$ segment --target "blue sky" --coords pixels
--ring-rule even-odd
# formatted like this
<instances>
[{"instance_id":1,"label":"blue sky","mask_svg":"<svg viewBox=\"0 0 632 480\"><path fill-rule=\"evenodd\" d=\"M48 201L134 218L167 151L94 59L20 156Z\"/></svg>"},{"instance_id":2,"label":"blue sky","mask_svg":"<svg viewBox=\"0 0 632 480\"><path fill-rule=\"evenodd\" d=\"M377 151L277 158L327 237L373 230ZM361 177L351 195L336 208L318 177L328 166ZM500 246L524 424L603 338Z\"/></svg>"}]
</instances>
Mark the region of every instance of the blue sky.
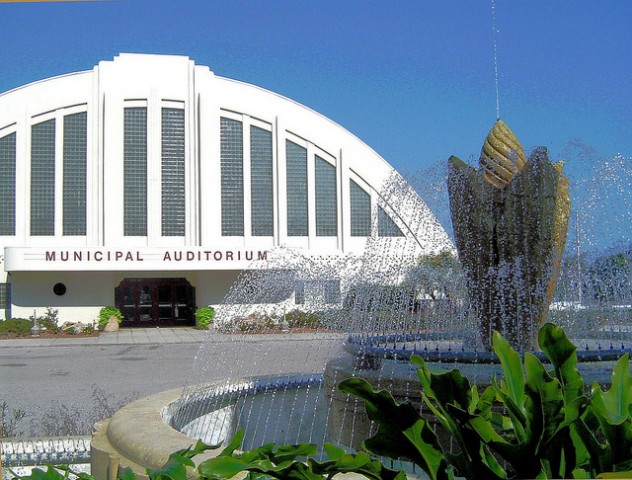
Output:
<instances>
[{"instance_id":1,"label":"blue sky","mask_svg":"<svg viewBox=\"0 0 632 480\"><path fill-rule=\"evenodd\" d=\"M362 139L401 172L414 172L445 161L452 154L475 163L483 141L496 117L492 6L495 5L500 114L528 150L538 145L547 145L553 160L565 159L570 177L590 176L595 162L621 153L628 168L632 151L632 3L628 0L495 0L425 0L388 2L367 0L314 1L120 0L106 2L0 3L0 92L46 77L87 69L122 52L183 54L212 69L216 74L255 84L292 98L335 120Z\"/></svg>"}]
</instances>

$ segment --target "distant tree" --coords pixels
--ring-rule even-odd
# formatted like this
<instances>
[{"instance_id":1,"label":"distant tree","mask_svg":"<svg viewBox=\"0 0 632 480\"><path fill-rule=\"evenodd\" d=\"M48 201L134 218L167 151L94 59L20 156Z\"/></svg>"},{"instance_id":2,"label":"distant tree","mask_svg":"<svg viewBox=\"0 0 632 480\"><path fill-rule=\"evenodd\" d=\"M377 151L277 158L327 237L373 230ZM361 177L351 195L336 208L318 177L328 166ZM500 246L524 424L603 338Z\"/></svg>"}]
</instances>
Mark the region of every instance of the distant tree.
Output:
<instances>
[{"instance_id":1,"label":"distant tree","mask_svg":"<svg viewBox=\"0 0 632 480\"><path fill-rule=\"evenodd\" d=\"M570 302L577 302L586 303L586 293L589 288L589 269L588 256L582 253L579 257L574 254L564 257L562 260L561 271L555 294L555 301Z\"/></svg>"},{"instance_id":2,"label":"distant tree","mask_svg":"<svg viewBox=\"0 0 632 480\"><path fill-rule=\"evenodd\" d=\"M597 257L589 268L589 280L593 297L596 301L613 303L632 300L632 245L622 252L609 254Z\"/></svg>"},{"instance_id":3,"label":"distant tree","mask_svg":"<svg viewBox=\"0 0 632 480\"><path fill-rule=\"evenodd\" d=\"M414 291L421 295L425 295L434 300L441 299L447 299L451 301L465 298L465 290L464 273L457 257L449 251L444 251L436 255L424 255L419 257L416 267L412 268L408 273L406 283L411 286Z\"/></svg>"}]
</instances>

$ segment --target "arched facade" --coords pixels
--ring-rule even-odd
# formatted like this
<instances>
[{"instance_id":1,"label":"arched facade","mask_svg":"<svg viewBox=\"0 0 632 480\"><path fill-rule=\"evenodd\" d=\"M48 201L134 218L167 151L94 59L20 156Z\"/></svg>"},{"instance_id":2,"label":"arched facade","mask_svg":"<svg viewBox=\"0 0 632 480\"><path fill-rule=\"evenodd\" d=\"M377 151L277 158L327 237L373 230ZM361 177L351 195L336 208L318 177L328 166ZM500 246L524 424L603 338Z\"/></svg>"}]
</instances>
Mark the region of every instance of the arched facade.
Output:
<instances>
[{"instance_id":1,"label":"arched facade","mask_svg":"<svg viewBox=\"0 0 632 480\"><path fill-rule=\"evenodd\" d=\"M330 120L304 106L259 87L216 76L209 69L181 56L121 54L112 61L102 61L90 71L69 74L32 83L0 95L0 245L4 251L0 276L0 312L17 318L44 313L45 307L59 308L61 320L92 320L103 305L133 303L135 321L178 323L190 320L195 305L219 304L240 271L269 256L275 248L288 247L319 255L361 255L368 237L411 235L402 215L382 209L377 199L385 181L395 173L391 166L360 140ZM428 244L450 243L442 229L430 231ZM142 310L142 296L151 295L151 306Z\"/></svg>"}]
</instances>

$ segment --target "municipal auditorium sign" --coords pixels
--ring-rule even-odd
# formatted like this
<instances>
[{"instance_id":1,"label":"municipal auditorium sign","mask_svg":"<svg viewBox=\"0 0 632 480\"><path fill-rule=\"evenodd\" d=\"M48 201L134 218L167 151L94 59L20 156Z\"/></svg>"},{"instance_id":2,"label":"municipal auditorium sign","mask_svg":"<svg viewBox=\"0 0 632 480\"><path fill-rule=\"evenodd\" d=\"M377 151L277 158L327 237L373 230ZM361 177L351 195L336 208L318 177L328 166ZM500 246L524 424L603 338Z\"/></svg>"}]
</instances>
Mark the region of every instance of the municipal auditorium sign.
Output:
<instances>
[{"instance_id":1,"label":"municipal auditorium sign","mask_svg":"<svg viewBox=\"0 0 632 480\"><path fill-rule=\"evenodd\" d=\"M86 271L101 270L105 271L124 270L212 270L256 268L256 263L268 261L269 250L241 249L173 248L83 248L61 249L18 247L6 247L4 271Z\"/></svg>"}]
</instances>

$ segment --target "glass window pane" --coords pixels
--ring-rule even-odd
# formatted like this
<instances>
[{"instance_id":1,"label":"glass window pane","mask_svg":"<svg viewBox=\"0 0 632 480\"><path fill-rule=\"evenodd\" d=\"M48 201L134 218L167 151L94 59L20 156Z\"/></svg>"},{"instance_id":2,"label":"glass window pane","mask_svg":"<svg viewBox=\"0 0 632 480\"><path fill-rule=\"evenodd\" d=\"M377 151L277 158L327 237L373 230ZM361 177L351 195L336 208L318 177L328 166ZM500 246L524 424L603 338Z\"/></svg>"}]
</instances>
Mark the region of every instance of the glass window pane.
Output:
<instances>
[{"instance_id":1,"label":"glass window pane","mask_svg":"<svg viewBox=\"0 0 632 480\"><path fill-rule=\"evenodd\" d=\"M86 198L87 134L87 112L82 112L64 117L63 162L63 235L86 235Z\"/></svg>"},{"instance_id":2,"label":"glass window pane","mask_svg":"<svg viewBox=\"0 0 632 480\"><path fill-rule=\"evenodd\" d=\"M307 178L307 150L304 148L286 139L287 184L287 224L288 236L308 236L308 201Z\"/></svg>"},{"instance_id":3,"label":"glass window pane","mask_svg":"<svg viewBox=\"0 0 632 480\"><path fill-rule=\"evenodd\" d=\"M272 136L271 132L254 126L252 126L250 132L251 162L251 234L254 236L273 236L273 179Z\"/></svg>"},{"instance_id":4,"label":"glass window pane","mask_svg":"<svg viewBox=\"0 0 632 480\"><path fill-rule=\"evenodd\" d=\"M162 236L184 236L185 232L185 138L184 109L162 108Z\"/></svg>"},{"instance_id":5,"label":"glass window pane","mask_svg":"<svg viewBox=\"0 0 632 480\"><path fill-rule=\"evenodd\" d=\"M316 200L315 206L316 212L316 236L337 236L337 201L336 178L336 167L320 157L316 156L315 161L315 190Z\"/></svg>"},{"instance_id":6,"label":"glass window pane","mask_svg":"<svg viewBox=\"0 0 632 480\"><path fill-rule=\"evenodd\" d=\"M357 183L350 179L350 190L351 236L371 236L371 206L370 195L360 187Z\"/></svg>"},{"instance_id":7,"label":"glass window pane","mask_svg":"<svg viewBox=\"0 0 632 480\"><path fill-rule=\"evenodd\" d=\"M54 235L55 208L55 120L53 119L31 126L31 209L30 230L32 236L49 235Z\"/></svg>"},{"instance_id":8,"label":"glass window pane","mask_svg":"<svg viewBox=\"0 0 632 480\"><path fill-rule=\"evenodd\" d=\"M15 197L16 193L15 186L16 164L16 134L12 133L0 138L0 235L15 235Z\"/></svg>"},{"instance_id":9,"label":"glass window pane","mask_svg":"<svg viewBox=\"0 0 632 480\"><path fill-rule=\"evenodd\" d=\"M124 236L147 236L147 107L131 107L124 109Z\"/></svg>"},{"instance_id":10,"label":"glass window pane","mask_svg":"<svg viewBox=\"0 0 632 480\"><path fill-rule=\"evenodd\" d=\"M404 236L401 230L388 214L382 207L378 207L378 235L384 237L400 237Z\"/></svg>"},{"instance_id":11,"label":"glass window pane","mask_svg":"<svg viewBox=\"0 0 632 480\"><path fill-rule=\"evenodd\" d=\"M222 117L220 121L221 135L221 198L222 236L244 236L244 204L243 171L243 126L242 122Z\"/></svg>"}]
</instances>

